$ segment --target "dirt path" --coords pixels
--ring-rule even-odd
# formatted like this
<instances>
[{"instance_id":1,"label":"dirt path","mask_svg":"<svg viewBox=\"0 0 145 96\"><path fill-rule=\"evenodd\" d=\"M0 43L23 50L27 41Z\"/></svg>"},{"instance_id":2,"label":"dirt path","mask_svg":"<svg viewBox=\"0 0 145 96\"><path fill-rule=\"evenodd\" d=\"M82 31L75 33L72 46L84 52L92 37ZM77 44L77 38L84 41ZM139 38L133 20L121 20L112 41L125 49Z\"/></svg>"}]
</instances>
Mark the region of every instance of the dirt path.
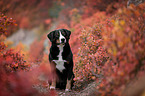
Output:
<instances>
[{"instance_id":1,"label":"dirt path","mask_svg":"<svg viewBox=\"0 0 145 96\"><path fill-rule=\"evenodd\" d=\"M77 89L79 88L75 89L75 88L71 90L73 91L70 92L66 92L63 90L56 90L56 91L58 95L59 96L96 96L96 95L98 92L96 88L98 85L102 80L101 78L97 84L96 81L92 82L93 83L86 84L84 89L82 88L81 88Z\"/></svg>"},{"instance_id":2,"label":"dirt path","mask_svg":"<svg viewBox=\"0 0 145 96\"><path fill-rule=\"evenodd\" d=\"M47 95L49 94L49 96L54 96L54 92L56 95L57 96L96 96L96 95L98 92L96 88L101 81L101 78L99 83L96 83L96 81L93 82L88 84L85 84L85 88L80 87L82 88L73 88L70 92L66 92L63 90L55 89L57 90L50 90L47 88L42 87L41 85L37 85L37 87L35 84L34 88L38 90L39 92L44 94Z\"/></svg>"}]
</instances>

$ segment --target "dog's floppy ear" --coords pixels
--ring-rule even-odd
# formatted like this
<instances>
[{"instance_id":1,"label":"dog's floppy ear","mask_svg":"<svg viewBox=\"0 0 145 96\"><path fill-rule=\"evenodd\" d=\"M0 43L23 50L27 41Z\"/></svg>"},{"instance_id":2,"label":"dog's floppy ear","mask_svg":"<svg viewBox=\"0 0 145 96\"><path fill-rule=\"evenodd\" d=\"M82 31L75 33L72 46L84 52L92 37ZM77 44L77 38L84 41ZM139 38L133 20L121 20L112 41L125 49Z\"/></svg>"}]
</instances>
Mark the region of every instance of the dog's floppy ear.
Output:
<instances>
[{"instance_id":1,"label":"dog's floppy ear","mask_svg":"<svg viewBox=\"0 0 145 96\"><path fill-rule=\"evenodd\" d=\"M51 31L53 32L50 32L47 36L52 43L54 40L54 35L55 31Z\"/></svg>"},{"instance_id":2,"label":"dog's floppy ear","mask_svg":"<svg viewBox=\"0 0 145 96\"><path fill-rule=\"evenodd\" d=\"M70 39L71 31L67 30L68 29L64 29L62 30L66 33L66 37L69 39Z\"/></svg>"}]
</instances>

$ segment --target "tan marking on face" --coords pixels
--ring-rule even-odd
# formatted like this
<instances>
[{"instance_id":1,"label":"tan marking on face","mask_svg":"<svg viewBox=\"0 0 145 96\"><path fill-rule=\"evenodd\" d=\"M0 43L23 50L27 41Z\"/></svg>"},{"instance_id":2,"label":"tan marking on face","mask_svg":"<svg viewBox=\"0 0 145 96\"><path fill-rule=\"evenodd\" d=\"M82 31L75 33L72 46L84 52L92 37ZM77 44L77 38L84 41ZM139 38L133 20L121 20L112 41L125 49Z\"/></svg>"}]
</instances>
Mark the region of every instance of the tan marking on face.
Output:
<instances>
[{"instance_id":1,"label":"tan marking on face","mask_svg":"<svg viewBox=\"0 0 145 96\"><path fill-rule=\"evenodd\" d=\"M60 40L58 39L57 38L56 43L60 43Z\"/></svg>"},{"instance_id":2,"label":"tan marking on face","mask_svg":"<svg viewBox=\"0 0 145 96\"><path fill-rule=\"evenodd\" d=\"M67 61L67 64L69 64L69 61Z\"/></svg>"}]
</instances>

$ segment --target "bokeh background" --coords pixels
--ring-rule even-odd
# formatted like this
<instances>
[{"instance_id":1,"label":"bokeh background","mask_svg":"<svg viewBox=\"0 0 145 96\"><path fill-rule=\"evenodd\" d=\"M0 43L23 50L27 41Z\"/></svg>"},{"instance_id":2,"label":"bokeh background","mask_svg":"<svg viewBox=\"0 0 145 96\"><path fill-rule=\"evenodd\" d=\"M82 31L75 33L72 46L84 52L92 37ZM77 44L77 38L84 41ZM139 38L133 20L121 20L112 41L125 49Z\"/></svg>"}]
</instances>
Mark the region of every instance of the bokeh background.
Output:
<instances>
[{"instance_id":1,"label":"bokeh background","mask_svg":"<svg viewBox=\"0 0 145 96\"><path fill-rule=\"evenodd\" d=\"M144 85L145 78L145 5L144 0L30 0L0 0L0 96L38 96L45 95L47 96L64 95L68 96L72 95L85 96L96 96L145 96L145 83ZM59 95L59 90L49 90L47 81L51 79L52 75L50 66L48 61L48 57L49 49L51 45L47 37L48 33L56 29L60 29L61 28L66 28L72 32L70 39L70 43L72 51L74 55L74 65L75 81L74 86L71 92L63 94L61 92Z\"/></svg>"}]
</instances>

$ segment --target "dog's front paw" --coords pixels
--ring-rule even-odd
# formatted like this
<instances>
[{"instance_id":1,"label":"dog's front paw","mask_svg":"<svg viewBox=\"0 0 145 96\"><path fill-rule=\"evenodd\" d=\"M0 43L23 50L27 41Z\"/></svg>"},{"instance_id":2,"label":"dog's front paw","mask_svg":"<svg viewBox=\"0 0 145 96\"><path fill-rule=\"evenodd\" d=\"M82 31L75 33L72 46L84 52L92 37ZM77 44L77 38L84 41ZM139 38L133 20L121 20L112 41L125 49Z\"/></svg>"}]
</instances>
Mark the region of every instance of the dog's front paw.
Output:
<instances>
[{"instance_id":1,"label":"dog's front paw","mask_svg":"<svg viewBox=\"0 0 145 96\"><path fill-rule=\"evenodd\" d=\"M50 86L50 89L53 90L56 88L54 86Z\"/></svg>"},{"instance_id":2,"label":"dog's front paw","mask_svg":"<svg viewBox=\"0 0 145 96\"><path fill-rule=\"evenodd\" d=\"M69 89L65 89L65 92L70 92L72 90Z\"/></svg>"}]
</instances>

